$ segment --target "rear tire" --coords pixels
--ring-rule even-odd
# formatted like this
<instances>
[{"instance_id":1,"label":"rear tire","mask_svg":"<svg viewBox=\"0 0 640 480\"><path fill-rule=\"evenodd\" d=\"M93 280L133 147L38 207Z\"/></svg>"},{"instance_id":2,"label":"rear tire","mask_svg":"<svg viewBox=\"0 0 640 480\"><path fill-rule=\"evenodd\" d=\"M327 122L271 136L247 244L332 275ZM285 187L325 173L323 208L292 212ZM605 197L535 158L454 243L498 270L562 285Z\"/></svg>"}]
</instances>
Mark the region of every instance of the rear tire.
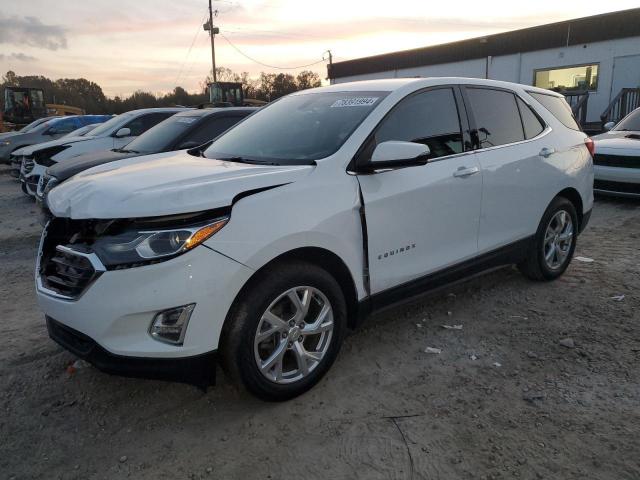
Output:
<instances>
[{"instance_id":1,"label":"rear tire","mask_svg":"<svg viewBox=\"0 0 640 480\"><path fill-rule=\"evenodd\" d=\"M236 302L227 319L221 340L220 350L222 367L234 383L243 385L247 390L262 400L271 401L283 401L296 397L313 387L330 368L337 356L346 332L347 320L347 310L344 296L336 280L328 272L313 264L293 260L268 269L251 283Z\"/></svg>"},{"instance_id":2,"label":"rear tire","mask_svg":"<svg viewBox=\"0 0 640 480\"><path fill-rule=\"evenodd\" d=\"M563 197L556 197L551 203L543 215L531 246L524 261L518 265L519 270L528 278L538 281L547 281L554 280L562 275L570 263L574 253L576 245L578 230L577 214L574 205L567 199Z\"/></svg>"}]
</instances>

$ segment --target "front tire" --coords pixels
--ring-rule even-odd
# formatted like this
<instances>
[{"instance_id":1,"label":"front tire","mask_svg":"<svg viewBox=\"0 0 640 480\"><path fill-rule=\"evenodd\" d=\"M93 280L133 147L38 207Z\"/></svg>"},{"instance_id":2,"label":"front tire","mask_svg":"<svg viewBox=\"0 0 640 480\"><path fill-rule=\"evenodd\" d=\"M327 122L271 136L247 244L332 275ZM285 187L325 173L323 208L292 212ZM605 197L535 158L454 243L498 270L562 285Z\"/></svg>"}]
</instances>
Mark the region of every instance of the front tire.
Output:
<instances>
[{"instance_id":1,"label":"front tire","mask_svg":"<svg viewBox=\"0 0 640 480\"><path fill-rule=\"evenodd\" d=\"M221 342L221 354L222 366L234 383L241 384L255 396L268 401L283 401L298 396L313 387L329 369L337 356L346 332L347 312L344 296L336 280L327 272L318 266L304 262L296 261L281 264L268 270L251 282L233 307L224 330Z\"/></svg>"},{"instance_id":2,"label":"front tire","mask_svg":"<svg viewBox=\"0 0 640 480\"><path fill-rule=\"evenodd\" d=\"M548 281L556 279L562 275L570 263L576 247L578 228L577 214L573 203L563 197L556 197L551 203L543 215L532 245L528 252L526 260L518 265L521 272L530 279L540 281Z\"/></svg>"}]
</instances>

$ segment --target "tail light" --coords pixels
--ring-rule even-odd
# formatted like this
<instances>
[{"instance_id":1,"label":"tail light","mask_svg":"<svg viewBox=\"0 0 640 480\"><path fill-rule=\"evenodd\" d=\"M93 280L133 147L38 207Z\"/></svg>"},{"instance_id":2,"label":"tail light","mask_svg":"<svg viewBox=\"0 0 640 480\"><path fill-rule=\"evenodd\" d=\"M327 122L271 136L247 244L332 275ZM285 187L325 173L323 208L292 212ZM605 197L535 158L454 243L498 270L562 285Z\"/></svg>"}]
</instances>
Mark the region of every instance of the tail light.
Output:
<instances>
[{"instance_id":1,"label":"tail light","mask_svg":"<svg viewBox=\"0 0 640 480\"><path fill-rule=\"evenodd\" d=\"M587 148L592 158L593 158L595 151L595 145L594 141L590 138L586 138L585 141L585 145Z\"/></svg>"}]
</instances>

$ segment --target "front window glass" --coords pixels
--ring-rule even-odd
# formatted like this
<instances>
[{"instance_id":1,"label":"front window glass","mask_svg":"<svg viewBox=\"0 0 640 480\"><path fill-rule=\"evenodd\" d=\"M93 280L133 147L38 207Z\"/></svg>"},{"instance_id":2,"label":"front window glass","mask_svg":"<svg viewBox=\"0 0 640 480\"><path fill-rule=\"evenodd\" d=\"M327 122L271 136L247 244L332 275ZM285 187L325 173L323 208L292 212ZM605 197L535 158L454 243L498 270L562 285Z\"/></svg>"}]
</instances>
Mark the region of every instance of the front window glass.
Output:
<instances>
[{"instance_id":1,"label":"front window glass","mask_svg":"<svg viewBox=\"0 0 640 480\"><path fill-rule=\"evenodd\" d=\"M182 134L202 118L199 116L173 116L158 124L153 127L125 146L123 150L127 150L142 153L154 153L162 151L170 145Z\"/></svg>"},{"instance_id":2,"label":"front window glass","mask_svg":"<svg viewBox=\"0 0 640 480\"><path fill-rule=\"evenodd\" d=\"M360 92L348 91L298 94L285 97L258 111L241 123L218 138L205 152L207 158L233 158L282 164L309 164L316 160L332 155L340 148L358 126L381 101L389 93L385 92Z\"/></svg>"},{"instance_id":3,"label":"front window glass","mask_svg":"<svg viewBox=\"0 0 640 480\"><path fill-rule=\"evenodd\" d=\"M384 120L378 128L375 134L375 144L368 147L372 151L378 143L389 141L404 141L418 143L427 145L431 152L428 158L435 158L463 152L463 145L461 129L458 111L452 88L443 88L419 93L408 97L401 101Z\"/></svg>"},{"instance_id":4,"label":"front window glass","mask_svg":"<svg viewBox=\"0 0 640 480\"><path fill-rule=\"evenodd\" d=\"M640 131L640 107L630 114L619 123L613 130L618 131Z\"/></svg>"},{"instance_id":5,"label":"front window glass","mask_svg":"<svg viewBox=\"0 0 640 480\"><path fill-rule=\"evenodd\" d=\"M90 132L87 136L98 136L107 135L111 133L113 129L124 122L129 118L132 117L132 114L125 113L115 116Z\"/></svg>"},{"instance_id":6,"label":"front window glass","mask_svg":"<svg viewBox=\"0 0 640 480\"><path fill-rule=\"evenodd\" d=\"M534 86L555 91L596 91L598 80L598 64L587 65L550 69L539 70L535 71L534 80Z\"/></svg>"}]
</instances>

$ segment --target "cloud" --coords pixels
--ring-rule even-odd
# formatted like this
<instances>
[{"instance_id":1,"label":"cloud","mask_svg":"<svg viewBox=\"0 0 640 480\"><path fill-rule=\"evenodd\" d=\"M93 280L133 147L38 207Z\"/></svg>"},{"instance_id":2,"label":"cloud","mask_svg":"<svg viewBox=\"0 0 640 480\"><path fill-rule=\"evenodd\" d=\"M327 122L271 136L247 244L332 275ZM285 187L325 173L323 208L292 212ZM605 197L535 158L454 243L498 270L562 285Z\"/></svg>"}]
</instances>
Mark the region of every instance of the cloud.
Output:
<instances>
[{"instance_id":1,"label":"cloud","mask_svg":"<svg viewBox=\"0 0 640 480\"><path fill-rule=\"evenodd\" d=\"M5 43L30 46L52 50L65 49L67 48L66 30L62 27L57 25L48 25L44 24L38 19L32 16L13 16L9 17L0 15L0 44Z\"/></svg>"},{"instance_id":2,"label":"cloud","mask_svg":"<svg viewBox=\"0 0 640 480\"><path fill-rule=\"evenodd\" d=\"M11 60L18 61L29 62L38 60L36 59L38 58L22 53L14 53L16 52L9 54L0 54L0 61L13 61Z\"/></svg>"}]
</instances>

